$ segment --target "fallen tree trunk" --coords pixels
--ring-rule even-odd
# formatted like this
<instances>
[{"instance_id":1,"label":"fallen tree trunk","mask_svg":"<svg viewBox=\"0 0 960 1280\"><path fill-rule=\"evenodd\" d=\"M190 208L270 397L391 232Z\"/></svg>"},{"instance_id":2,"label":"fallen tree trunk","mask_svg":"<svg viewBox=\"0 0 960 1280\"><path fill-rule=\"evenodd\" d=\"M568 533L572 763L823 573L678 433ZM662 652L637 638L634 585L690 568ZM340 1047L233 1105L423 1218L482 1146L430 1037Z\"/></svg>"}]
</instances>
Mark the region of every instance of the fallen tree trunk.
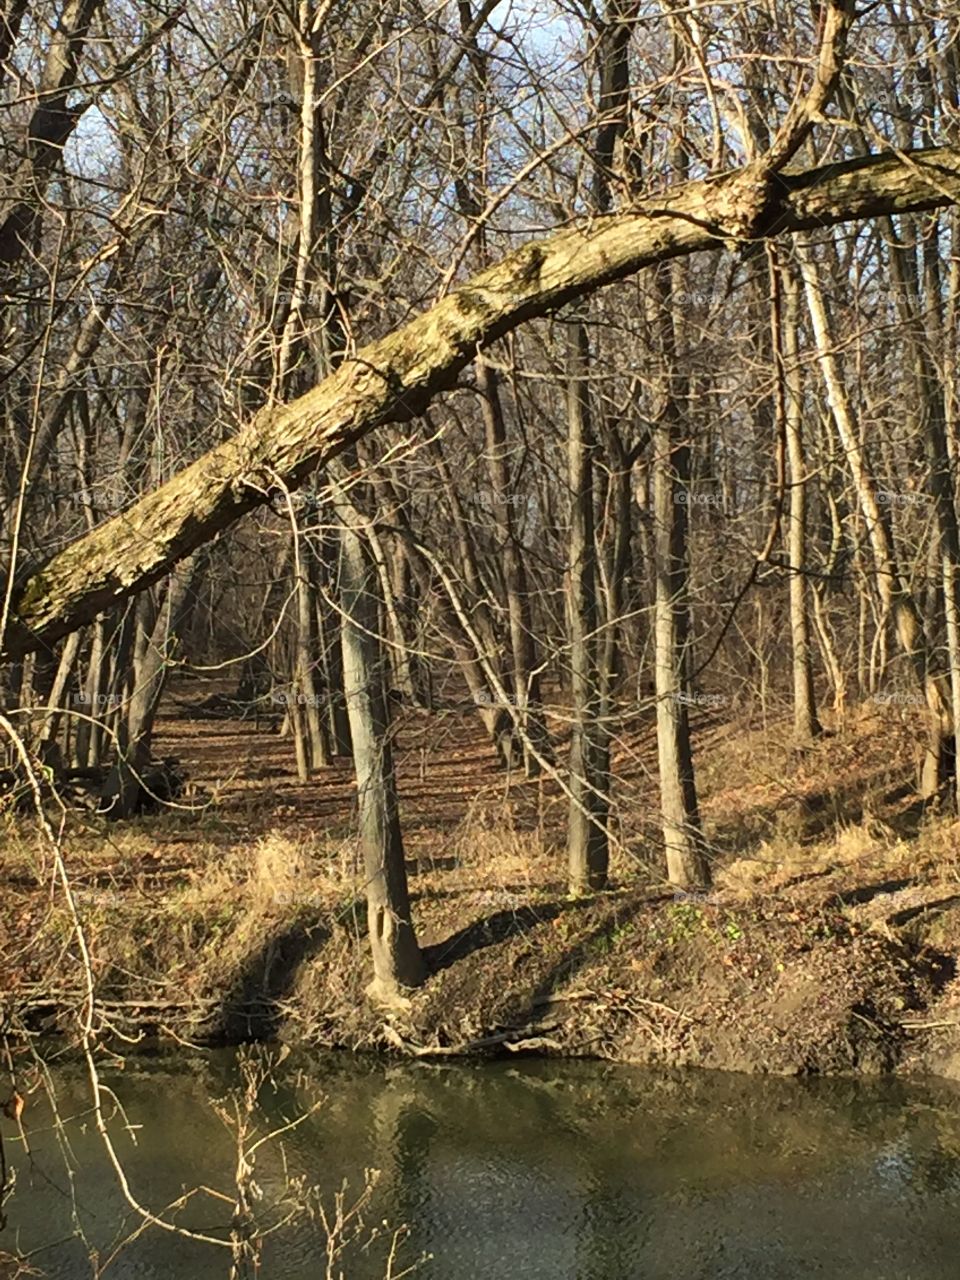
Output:
<instances>
[{"instance_id":1,"label":"fallen tree trunk","mask_svg":"<svg viewBox=\"0 0 960 1280\"><path fill-rule=\"evenodd\" d=\"M522 324L654 263L727 243L761 239L874 216L932 209L960 199L960 149L938 148L904 154L876 155L794 174L774 174L756 164L713 180L692 182L638 202L633 209L528 244L478 275L400 329L364 347L315 388L293 402L263 410L237 436L217 446L151 494L64 549L14 588L0 653L11 658L53 643L132 593L162 577L171 567L283 487L295 488L347 446L383 422L411 420L475 358L478 349Z\"/></svg>"}]
</instances>

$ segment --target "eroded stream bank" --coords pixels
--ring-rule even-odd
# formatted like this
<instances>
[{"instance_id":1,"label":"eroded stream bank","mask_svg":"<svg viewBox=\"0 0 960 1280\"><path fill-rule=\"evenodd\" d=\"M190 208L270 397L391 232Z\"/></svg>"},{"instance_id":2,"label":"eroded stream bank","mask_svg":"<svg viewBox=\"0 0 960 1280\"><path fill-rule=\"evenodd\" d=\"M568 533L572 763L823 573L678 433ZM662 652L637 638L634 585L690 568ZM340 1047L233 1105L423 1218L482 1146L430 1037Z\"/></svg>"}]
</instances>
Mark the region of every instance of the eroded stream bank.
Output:
<instances>
[{"instance_id":1,"label":"eroded stream bank","mask_svg":"<svg viewBox=\"0 0 960 1280\"><path fill-rule=\"evenodd\" d=\"M547 887L514 893L420 878L415 909L430 975L404 1008L384 1010L366 998L370 961L362 911L354 900L332 892L278 893L231 867L152 890L141 881L107 891L83 887L96 873L75 874L105 1033L210 1044L279 1039L295 1045L435 1057L536 1053L672 1068L686 1066L780 1075L886 1074L960 1078L960 984L956 978L960 915L957 896L935 879L907 883L885 871L876 883L852 882L841 867L760 891L729 883L704 899L631 888L573 902ZM9 962L8 1029L71 1034L84 997L81 966L63 946L73 936L69 916L45 894L24 894L35 944L26 952L16 946L18 927L8 928L2 954Z\"/></svg>"},{"instance_id":2,"label":"eroded stream bank","mask_svg":"<svg viewBox=\"0 0 960 1280\"><path fill-rule=\"evenodd\" d=\"M705 727L704 802L717 857L709 896L679 896L663 885L659 853L647 846L643 813L623 822L623 849L611 866L613 889L592 899L570 900L562 873L566 802L544 783L506 778L471 725L449 717L438 749L435 717L415 715L401 726L401 796L408 816L405 844L413 917L429 975L404 1011L383 1012L365 998L371 964L356 843L353 767L345 758L304 786L291 773L289 744L238 720L198 720L196 707L163 722L163 750L184 756L210 803L115 824L72 815L62 843L72 894L81 921L104 1032L213 1043L281 1039L293 1045L423 1055L540 1053L662 1067L690 1066L780 1075L883 1074L960 1078L960 821L914 804L903 780L910 739L873 714L797 758L788 734L747 733L742 725ZM34 822L10 820L0 833L0 942L6 1029L74 1034L86 983L71 913L54 881L50 848ZM634 744L637 761L656 744L641 732Z\"/></svg>"}]
</instances>

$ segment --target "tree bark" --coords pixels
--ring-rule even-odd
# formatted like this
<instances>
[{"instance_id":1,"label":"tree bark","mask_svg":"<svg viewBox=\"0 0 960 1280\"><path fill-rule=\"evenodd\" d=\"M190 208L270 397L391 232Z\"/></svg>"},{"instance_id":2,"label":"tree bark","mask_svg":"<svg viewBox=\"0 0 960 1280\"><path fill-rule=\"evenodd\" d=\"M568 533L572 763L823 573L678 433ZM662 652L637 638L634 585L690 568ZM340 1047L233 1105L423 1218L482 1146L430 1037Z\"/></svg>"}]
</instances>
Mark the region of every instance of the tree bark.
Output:
<instances>
[{"instance_id":1,"label":"tree bark","mask_svg":"<svg viewBox=\"0 0 960 1280\"><path fill-rule=\"evenodd\" d=\"M345 498L336 504L342 523L340 573L344 694L348 712L356 777L369 932L372 950L374 978L367 992L376 999L391 1002L402 996L403 989L418 987L425 977L425 967L412 924L404 854L397 799L387 703L383 683L383 657L379 641L378 574L357 527L350 503Z\"/></svg>"},{"instance_id":2,"label":"tree bark","mask_svg":"<svg viewBox=\"0 0 960 1280\"><path fill-rule=\"evenodd\" d=\"M381 631L379 571L339 466L335 470L333 505L340 527L339 585L342 686L356 779L368 925L374 972L369 994L380 1001L396 1002L404 989L420 985L426 972L412 924L394 772ZM279 344L277 385L282 400L312 369L328 376L321 386L342 380L344 335L330 296L339 268L331 203L331 169L321 108L321 56L325 33L307 5L300 5L295 61L296 89L301 92L299 151L300 208L296 263L291 304ZM310 736L303 749L317 764L322 745L312 673L314 640L315 599L303 603L314 579L301 569L301 645L298 661L298 683L313 690L313 705L308 697L302 710ZM311 289L322 295L324 323L311 334L305 307ZM354 469L358 460L355 448L347 462ZM335 727L335 737L343 739L342 728Z\"/></svg>"}]
</instances>

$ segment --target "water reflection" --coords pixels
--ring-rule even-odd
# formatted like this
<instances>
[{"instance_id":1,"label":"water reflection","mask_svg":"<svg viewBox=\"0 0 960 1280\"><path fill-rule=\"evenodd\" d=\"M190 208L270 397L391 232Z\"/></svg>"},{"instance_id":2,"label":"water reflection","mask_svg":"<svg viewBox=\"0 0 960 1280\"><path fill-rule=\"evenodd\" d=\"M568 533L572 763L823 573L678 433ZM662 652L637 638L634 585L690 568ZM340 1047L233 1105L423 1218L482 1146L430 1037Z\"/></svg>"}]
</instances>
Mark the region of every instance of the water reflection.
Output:
<instances>
[{"instance_id":1,"label":"water reflection","mask_svg":"<svg viewBox=\"0 0 960 1280\"><path fill-rule=\"evenodd\" d=\"M345 1179L358 1191L367 1166L381 1169L374 1216L411 1226L404 1256L433 1255L416 1274L441 1280L520 1276L556 1280L790 1279L814 1275L856 1280L953 1280L957 1275L957 1213L960 1208L960 1126L956 1089L936 1083L788 1081L701 1074L656 1074L587 1063L501 1063L478 1066L395 1065L336 1056L292 1057L283 1066L278 1089L262 1097L264 1128L303 1113L323 1094L323 1107L285 1140L262 1151L256 1170L267 1210L288 1175L304 1177L331 1197ZM133 1225L85 1112L87 1099L80 1071L63 1067L56 1075L58 1100L77 1170L72 1191L51 1115L39 1104L29 1110L31 1154L7 1139L8 1158L18 1172L5 1243L29 1250L48 1245L38 1260L54 1278L91 1276L90 1249L106 1257ZM200 1058L168 1057L138 1063L109 1077L136 1135L117 1129L117 1145L138 1196L157 1210L198 1184L229 1192L234 1157L230 1136L209 1103L236 1082L236 1061L227 1053ZM105 1273L120 1280L175 1276L190 1280L227 1276L226 1254L153 1231L125 1247ZM324 1275L322 1234L314 1224L269 1239L264 1254L264 1277L311 1280ZM177 1220L219 1235L228 1228L229 1208L207 1194L191 1199ZM386 1238L343 1264L348 1280L376 1280L384 1275Z\"/></svg>"}]
</instances>

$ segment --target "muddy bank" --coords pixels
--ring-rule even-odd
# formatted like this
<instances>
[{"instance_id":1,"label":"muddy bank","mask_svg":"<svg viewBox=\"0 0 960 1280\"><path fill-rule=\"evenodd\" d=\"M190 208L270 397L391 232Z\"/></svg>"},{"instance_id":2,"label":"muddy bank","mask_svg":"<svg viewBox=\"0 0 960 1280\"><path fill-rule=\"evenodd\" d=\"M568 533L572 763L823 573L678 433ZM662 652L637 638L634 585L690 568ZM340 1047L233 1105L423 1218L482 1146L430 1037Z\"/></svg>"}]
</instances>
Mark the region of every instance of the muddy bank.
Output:
<instances>
[{"instance_id":1,"label":"muddy bank","mask_svg":"<svg viewBox=\"0 0 960 1280\"><path fill-rule=\"evenodd\" d=\"M556 787L505 776L471 717L437 718L411 714L401 723L397 754L414 921L431 975L403 1010L374 1009L364 993L371 975L357 846L353 768L342 758L307 785L296 779L289 744L242 721L175 715L163 723L157 751L182 758L208 801L121 824L72 817L62 845L107 1033L207 1042L276 1038L322 1046L412 1055L548 1054L778 1074L932 1074L960 1078L960 823L912 800L913 730L873 711L798 756L789 726L701 725L699 778L717 885L708 898L678 898L656 879L663 861L653 826L656 738L640 724L617 763L619 843L613 861L614 890L589 901L569 901L562 881L567 803ZM0 951L5 977L0 1002L8 1031L71 1033L83 1004L84 976L72 918L52 865L48 839L27 819L8 818L0 829Z\"/></svg>"},{"instance_id":2,"label":"muddy bank","mask_svg":"<svg viewBox=\"0 0 960 1280\"><path fill-rule=\"evenodd\" d=\"M583 905L558 901L488 916L429 948L433 975L404 1012L380 1017L367 1007L329 999L339 984L334 958L320 953L291 990L294 1002L320 1039L359 1048L387 1048L408 1052L528 1052L595 1057L644 1065L685 1066L779 1074L935 1074L960 1079L960 995L955 952L891 928L882 909L911 910L894 902L898 889L873 896L874 919L863 909L869 904L799 893L770 901L730 898L721 893L706 901L635 893L611 895ZM953 934L960 934L960 915L952 902L928 912Z\"/></svg>"},{"instance_id":3,"label":"muddy bank","mask_svg":"<svg viewBox=\"0 0 960 1280\"><path fill-rule=\"evenodd\" d=\"M278 879L261 847L250 866L225 861L216 874L167 874L146 855L138 867L125 850L122 883L89 865L74 875L105 1025L121 1033L208 1042L271 1038L356 1050L428 1055L534 1052L645 1064L784 1074L934 1074L960 1080L960 899L934 861L918 866L915 850L865 866L861 851L853 863L778 868L774 877L752 863L733 864L709 898L679 897L655 888L625 887L586 901L571 901L549 882L484 884L485 867L412 868L416 921L431 977L402 1010L375 1009L363 994L370 970L361 902L297 862L297 850L274 851L287 879ZM69 1032L82 996L80 965L66 907L25 883L0 931L0 952L9 981L5 1005L7 1030Z\"/></svg>"}]
</instances>

